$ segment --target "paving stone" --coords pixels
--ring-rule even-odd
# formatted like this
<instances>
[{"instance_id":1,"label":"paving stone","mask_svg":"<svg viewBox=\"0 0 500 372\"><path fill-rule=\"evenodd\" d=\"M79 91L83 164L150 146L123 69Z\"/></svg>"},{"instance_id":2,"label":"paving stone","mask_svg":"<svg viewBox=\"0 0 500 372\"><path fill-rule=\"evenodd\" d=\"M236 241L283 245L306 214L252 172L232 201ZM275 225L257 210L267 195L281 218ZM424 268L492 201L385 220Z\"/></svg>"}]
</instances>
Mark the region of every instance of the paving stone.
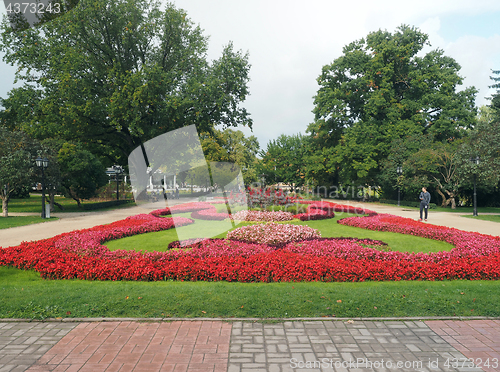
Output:
<instances>
[{"instance_id":1,"label":"paving stone","mask_svg":"<svg viewBox=\"0 0 500 372\"><path fill-rule=\"evenodd\" d=\"M480 372L480 367L445 367L446 361L491 355L500 356L500 321L436 321L424 322L416 320L399 321L357 320L353 323L342 321L288 321L272 324L244 321L225 323L218 321L185 321L141 323L130 320L122 322L78 322L28 323L0 322L0 372L11 372L57 370L70 368L100 371L98 364L106 365L109 371L126 370L146 371L173 370L197 371L206 370L221 372L268 371L273 372L334 371L338 372L375 371L459 371ZM382 360L392 363L393 368L381 364ZM486 354L480 350L489 349L491 354ZM303 368L292 368L300 362ZM484 368L488 372L496 370Z\"/></svg>"}]
</instances>

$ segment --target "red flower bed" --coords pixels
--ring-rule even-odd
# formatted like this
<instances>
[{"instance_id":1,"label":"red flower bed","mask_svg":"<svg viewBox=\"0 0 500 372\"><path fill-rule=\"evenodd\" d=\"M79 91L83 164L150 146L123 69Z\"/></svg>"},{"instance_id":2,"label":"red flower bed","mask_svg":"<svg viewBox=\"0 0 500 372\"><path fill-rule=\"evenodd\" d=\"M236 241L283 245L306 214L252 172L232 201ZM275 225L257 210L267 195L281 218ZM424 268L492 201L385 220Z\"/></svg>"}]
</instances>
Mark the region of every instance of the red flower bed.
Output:
<instances>
[{"instance_id":1,"label":"red flower bed","mask_svg":"<svg viewBox=\"0 0 500 372\"><path fill-rule=\"evenodd\" d=\"M500 279L500 238L456 229L419 223L409 219L388 215L378 215L373 213L369 216L348 218L337 221L342 224L380 231L391 231L445 241L456 246L449 252L419 254L378 250L384 243L365 239L339 238L312 239L275 246L218 239L211 239L195 242L187 249L176 249L160 252L110 251L102 244L106 241L145 232L167 229L174 226L173 218L158 218L152 214L135 216L110 224L59 235L50 239L27 243L14 247L0 249L0 265L37 270L43 278L56 279L75 278L93 280L219 280L249 282L297 281L433 280L456 279ZM179 218L174 222L176 226L194 222L185 218ZM331 209L339 206L330 202ZM310 208L318 211L324 208ZM195 209L201 205L191 205Z\"/></svg>"},{"instance_id":2,"label":"red flower bed","mask_svg":"<svg viewBox=\"0 0 500 372\"><path fill-rule=\"evenodd\" d=\"M229 217L228 213L218 213L216 207L208 203L204 202L195 202L191 203L188 203L176 205L171 207L157 210L150 212L151 215L158 217L172 214L173 213L183 213L192 212L191 217L196 219L211 220L223 220Z\"/></svg>"},{"instance_id":3,"label":"red flower bed","mask_svg":"<svg viewBox=\"0 0 500 372\"><path fill-rule=\"evenodd\" d=\"M318 220L332 218L334 217L334 213L333 215L329 214L325 211L321 210L315 210L309 213L302 213L294 215L293 217L302 221L314 220Z\"/></svg>"}]
</instances>

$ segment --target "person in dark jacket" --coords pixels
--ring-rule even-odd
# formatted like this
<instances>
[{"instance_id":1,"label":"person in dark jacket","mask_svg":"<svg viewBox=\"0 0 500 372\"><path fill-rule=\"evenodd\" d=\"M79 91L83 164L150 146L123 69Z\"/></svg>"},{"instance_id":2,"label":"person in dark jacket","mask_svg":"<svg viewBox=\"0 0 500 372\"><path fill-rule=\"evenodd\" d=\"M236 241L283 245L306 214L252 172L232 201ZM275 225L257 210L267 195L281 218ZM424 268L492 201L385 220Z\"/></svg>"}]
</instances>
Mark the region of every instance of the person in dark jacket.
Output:
<instances>
[{"instance_id":1,"label":"person in dark jacket","mask_svg":"<svg viewBox=\"0 0 500 372\"><path fill-rule=\"evenodd\" d=\"M428 215L429 204L431 199L431 196L429 192L428 193L426 187L422 187L422 192L421 192L419 197L420 201L420 217L419 221L422 221L423 213L424 209L425 211L425 221L427 221Z\"/></svg>"}]
</instances>

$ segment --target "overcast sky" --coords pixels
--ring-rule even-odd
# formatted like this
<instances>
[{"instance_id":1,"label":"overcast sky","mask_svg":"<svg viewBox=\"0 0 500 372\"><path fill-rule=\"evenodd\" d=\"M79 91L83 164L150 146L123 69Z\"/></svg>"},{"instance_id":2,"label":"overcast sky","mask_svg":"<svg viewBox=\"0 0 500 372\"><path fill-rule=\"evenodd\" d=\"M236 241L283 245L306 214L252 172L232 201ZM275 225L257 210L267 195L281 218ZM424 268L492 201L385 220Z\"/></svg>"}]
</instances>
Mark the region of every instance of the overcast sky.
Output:
<instances>
[{"instance_id":1,"label":"overcast sky","mask_svg":"<svg viewBox=\"0 0 500 372\"><path fill-rule=\"evenodd\" d=\"M309 123L313 122L313 98L318 88L316 81L322 67L340 56L344 46L365 36L370 32L383 29L393 32L401 24L416 26L429 35L432 49L441 48L462 66L460 73L464 79L464 87L475 86L479 91L476 101L477 106L487 104L487 99L495 90L489 90L491 70L500 70L500 0L422 0L418 3L400 0L370 1L280 0L174 0L174 4L179 8L186 10L190 19L201 27L210 38L208 57L213 60L220 56L223 48L229 41L233 41L235 48L249 53L250 67L250 95L244 103L254 121L253 134L257 137L262 149L271 140L284 133L289 134L304 133ZM8 66L2 61L0 65L0 96L5 97L13 85L15 67Z\"/></svg>"}]
</instances>

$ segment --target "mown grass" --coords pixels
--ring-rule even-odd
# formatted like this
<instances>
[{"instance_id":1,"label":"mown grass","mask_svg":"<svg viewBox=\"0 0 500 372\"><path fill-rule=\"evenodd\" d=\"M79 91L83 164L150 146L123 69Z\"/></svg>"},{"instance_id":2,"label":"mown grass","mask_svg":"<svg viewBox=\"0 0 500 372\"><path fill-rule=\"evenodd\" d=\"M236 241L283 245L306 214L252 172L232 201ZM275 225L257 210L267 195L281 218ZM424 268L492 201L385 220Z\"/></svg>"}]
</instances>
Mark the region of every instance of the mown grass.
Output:
<instances>
[{"instance_id":1,"label":"mown grass","mask_svg":"<svg viewBox=\"0 0 500 372\"><path fill-rule=\"evenodd\" d=\"M445 242L408 235L396 233L372 231L359 228L341 225L337 223L338 219L355 216L354 214L339 213L332 219L312 221L301 221L295 220L287 223L292 223L300 225L306 225L319 230L323 237L346 237L367 238L386 242L391 250L406 252L432 252L447 251L451 250L453 246ZM116 250L120 249L129 250L141 250L150 252L155 251L166 251L169 243L178 239L176 229L138 235L133 236L105 243L110 250ZM179 233L186 229L190 229L190 237L204 237L225 238L226 232L215 236L211 234L218 221L212 221L196 220L195 224L179 228ZM180 216L189 217L189 213L178 215ZM252 223L241 223L237 227L250 224Z\"/></svg>"},{"instance_id":2,"label":"mown grass","mask_svg":"<svg viewBox=\"0 0 500 372\"><path fill-rule=\"evenodd\" d=\"M4 229L13 227L22 226L33 224L57 220L59 218L53 217L49 219L43 219L37 216L10 216L8 217L0 217L0 229Z\"/></svg>"},{"instance_id":3,"label":"mown grass","mask_svg":"<svg viewBox=\"0 0 500 372\"><path fill-rule=\"evenodd\" d=\"M41 194L30 194L30 198L18 199L12 199L9 201L8 208L9 213L21 213L25 212L30 213L41 213L42 208L41 203ZM83 208L79 208L75 200L61 196L56 196L55 201L63 206L64 210L60 210L56 205L54 213L60 213L90 211L100 212L120 208L129 207L134 204L130 203L103 209L90 210L86 210ZM99 202L93 201L84 201L80 204L87 205L99 204ZM48 199L46 199L46 203L48 203Z\"/></svg>"},{"instance_id":4,"label":"mown grass","mask_svg":"<svg viewBox=\"0 0 500 372\"><path fill-rule=\"evenodd\" d=\"M500 215L480 215L476 216L468 215L464 215L460 217L463 217L475 219L486 221L496 222L500 223Z\"/></svg>"},{"instance_id":5,"label":"mown grass","mask_svg":"<svg viewBox=\"0 0 500 372\"><path fill-rule=\"evenodd\" d=\"M41 279L36 272L0 267L0 318L92 317L164 317L168 318L185 317L246 317L269 318L318 317L399 317L412 316L421 317L446 316L500 316L500 281L462 281L424 282L420 281L345 283L300 282L296 283L239 283L217 282L98 282L74 280L58 280L50 281Z\"/></svg>"}]
</instances>

